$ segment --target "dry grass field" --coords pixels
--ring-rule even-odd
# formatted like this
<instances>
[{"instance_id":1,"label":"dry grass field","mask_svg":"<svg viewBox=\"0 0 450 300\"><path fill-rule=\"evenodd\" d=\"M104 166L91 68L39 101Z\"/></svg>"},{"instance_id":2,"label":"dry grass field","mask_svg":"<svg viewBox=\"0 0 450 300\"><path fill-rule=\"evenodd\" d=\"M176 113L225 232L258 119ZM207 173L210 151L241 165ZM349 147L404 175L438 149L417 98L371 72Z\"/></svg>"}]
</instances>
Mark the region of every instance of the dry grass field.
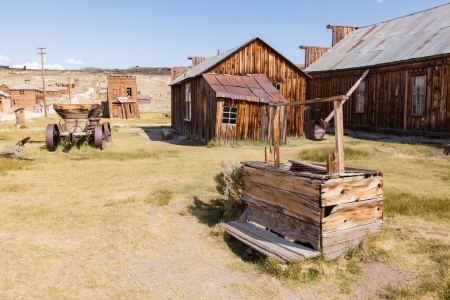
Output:
<instances>
[{"instance_id":1,"label":"dry grass field","mask_svg":"<svg viewBox=\"0 0 450 300\"><path fill-rule=\"evenodd\" d=\"M216 191L213 175L220 170L221 162L255 160L264 161L264 148L243 142L231 147L207 147L192 141L175 144L160 139L158 129L151 129L151 124L171 124L158 108L153 112L143 112L141 120L112 120L113 139L103 152L84 146L65 152L60 149L53 153L47 152L44 141L46 124L58 122L56 118L27 120L25 128L17 129L12 122L0 122L0 149L30 135L35 142L26 146L24 156L34 161L23 161L0 158L0 299L317 299L450 299L450 156L443 155L443 149L433 146L400 144L361 140L345 137L346 166L382 170L384 174L385 224L382 234L368 237L359 249L350 249L346 255L333 261L317 258L290 264L284 272L274 259L256 255L248 259L242 255L246 247L224 234L219 225L227 202ZM334 137L328 134L323 142L314 142L303 139L290 139L281 149L281 160L296 159L322 163L326 153L333 149ZM161 86L160 94L164 94L164 77L153 78L143 76L137 80ZM143 93L155 93L147 86L148 92L142 87Z\"/></svg>"}]
</instances>

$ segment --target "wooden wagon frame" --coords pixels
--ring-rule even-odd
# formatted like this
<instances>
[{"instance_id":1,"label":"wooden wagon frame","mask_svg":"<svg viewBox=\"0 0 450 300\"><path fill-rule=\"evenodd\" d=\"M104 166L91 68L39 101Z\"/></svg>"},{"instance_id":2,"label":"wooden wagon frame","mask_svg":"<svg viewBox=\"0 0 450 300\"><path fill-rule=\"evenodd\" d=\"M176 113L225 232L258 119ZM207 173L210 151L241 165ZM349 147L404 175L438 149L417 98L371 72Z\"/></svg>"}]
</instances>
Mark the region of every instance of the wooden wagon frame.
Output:
<instances>
[{"instance_id":1,"label":"wooden wagon frame","mask_svg":"<svg viewBox=\"0 0 450 300\"><path fill-rule=\"evenodd\" d=\"M55 151L61 141L66 141L71 145L80 139L86 140L100 150L104 150L105 146L105 141L111 141L111 130L109 122L100 123L101 117L103 110L103 106L96 104L91 105L87 104L54 104L53 107L61 119L58 124L48 124L46 128L46 144L49 151Z\"/></svg>"}]
</instances>

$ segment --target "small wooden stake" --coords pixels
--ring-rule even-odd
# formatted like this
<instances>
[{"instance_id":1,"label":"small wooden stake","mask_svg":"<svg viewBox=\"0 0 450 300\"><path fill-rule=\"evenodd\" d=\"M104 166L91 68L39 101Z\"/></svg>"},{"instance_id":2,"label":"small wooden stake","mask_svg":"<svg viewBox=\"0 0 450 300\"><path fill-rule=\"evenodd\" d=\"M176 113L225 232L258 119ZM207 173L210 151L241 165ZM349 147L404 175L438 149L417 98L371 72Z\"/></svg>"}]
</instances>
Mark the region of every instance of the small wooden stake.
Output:
<instances>
[{"instance_id":1,"label":"small wooden stake","mask_svg":"<svg viewBox=\"0 0 450 300\"><path fill-rule=\"evenodd\" d=\"M330 174L334 173L334 153L327 153L326 164L327 169L327 173Z\"/></svg>"}]
</instances>

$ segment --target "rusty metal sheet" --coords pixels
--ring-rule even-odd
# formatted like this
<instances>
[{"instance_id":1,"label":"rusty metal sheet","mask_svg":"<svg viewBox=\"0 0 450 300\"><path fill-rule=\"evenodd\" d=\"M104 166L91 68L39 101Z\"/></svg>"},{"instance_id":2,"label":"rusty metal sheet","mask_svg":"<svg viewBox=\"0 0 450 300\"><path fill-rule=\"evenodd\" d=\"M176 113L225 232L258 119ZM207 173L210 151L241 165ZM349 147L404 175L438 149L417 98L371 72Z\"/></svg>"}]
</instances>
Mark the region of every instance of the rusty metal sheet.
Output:
<instances>
[{"instance_id":1,"label":"rusty metal sheet","mask_svg":"<svg viewBox=\"0 0 450 300\"><path fill-rule=\"evenodd\" d=\"M305 72L311 72L355 68L364 67L444 54L450 53L450 43L448 43L450 36L450 4L446 4L440 6L395 19L373 25L358 28L342 40L330 50L321 58L307 68Z\"/></svg>"},{"instance_id":2,"label":"rusty metal sheet","mask_svg":"<svg viewBox=\"0 0 450 300\"><path fill-rule=\"evenodd\" d=\"M283 103L288 102L279 92L268 79L266 75L262 74L234 75L208 73L202 75L205 80L216 93L216 97L221 97L246 101L268 103L268 104L275 103Z\"/></svg>"}]
</instances>

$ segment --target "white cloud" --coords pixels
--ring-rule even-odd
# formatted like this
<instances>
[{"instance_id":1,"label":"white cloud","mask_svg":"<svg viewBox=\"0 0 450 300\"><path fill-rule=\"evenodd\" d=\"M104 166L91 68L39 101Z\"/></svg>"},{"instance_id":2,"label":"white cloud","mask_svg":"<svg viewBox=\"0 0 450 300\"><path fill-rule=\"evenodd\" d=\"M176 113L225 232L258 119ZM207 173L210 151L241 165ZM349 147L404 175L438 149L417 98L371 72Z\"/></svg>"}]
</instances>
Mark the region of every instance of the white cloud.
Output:
<instances>
[{"instance_id":1,"label":"white cloud","mask_svg":"<svg viewBox=\"0 0 450 300\"><path fill-rule=\"evenodd\" d=\"M71 64L77 65L81 65L84 64L81 60L77 60L70 58L72 59L68 59L67 62Z\"/></svg>"},{"instance_id":2,"label":"white cloud","mask_svg":"<svg viewBox=\"0 0 450 300\"><path fill-rule=\"evenodd\" d=\"M10 58L6 57L3 57L1 54L0 56L0 60L10 61Z\"/></svg>"},{"instance_id":3,"label":"white cloud","mask_svg":"<svg viewBox=\"0 0 450 300\"><path fill-rule=\"evenodd\" d=\"M23 64L16 64L10 67L15 68L23 68L25 65L27 69L41 69L42 67L42 65L40 63L36 62L27 62ZM61 64L55 63L53 64L44 64L45 69L54 70L64 70L64 69Z\"/></svg>"},{"instance_id":4,"label":"white cloud","mask_svg":"<svg viewBox=\"0 0 450 300\"><path fill-rule=\"evenodd\" d=\"M377 3L381 3L385 0L376 0Z\"/></svg>"}]
</instances>

